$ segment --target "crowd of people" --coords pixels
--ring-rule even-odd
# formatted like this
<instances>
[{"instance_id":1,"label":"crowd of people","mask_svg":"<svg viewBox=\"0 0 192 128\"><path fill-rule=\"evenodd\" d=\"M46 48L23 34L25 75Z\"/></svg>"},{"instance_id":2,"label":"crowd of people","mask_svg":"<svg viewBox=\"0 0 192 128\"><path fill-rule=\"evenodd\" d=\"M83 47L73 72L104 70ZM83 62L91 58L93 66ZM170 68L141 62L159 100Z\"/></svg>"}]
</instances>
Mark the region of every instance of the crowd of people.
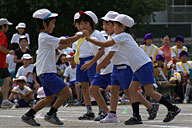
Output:
<instances>
[{"instance_id":1,"label":"crowd of people","mask_svg":"<svg viewBox=\"0 0 192 128\"><path fill-rule=\"evenodd\" d=\"M175 37L175 46L170 46L171 38L167 35L162 38L162 47L159 48L153 44L153 36L151 32L144 35L144 39L140 48L134 39L131 29L135 22L131 17L124 14L119 14L118 12L110 11L101 19L103 23L103 31L96 30L95 26L98 22L97 16L91 11L79 11L74 16L74 25L78 31L73 37L62 37L58 38L51 35L55 25L57 13L52 13L46 9L41 9L36 11L33 15L39 31L38 44L38 49L34 55L30 48L30 36L25 32L26 27L26 23L19 23L16 27L17 33L14 34L11 40L11 50L8 49L7 38L5 34L12 23L4 18L0 18L0 71L2 100L1 107L4 108L27 107L33 107L22 116L22 121L33 126L41 126L34 119L34 115L40 110L46 106L51 105L50 111L46 114L44 119L51 123L59 125L64 124L59 119L56 114L59 107L71 96L76 105L85 105L87 112L78 118L80 120L94 120L103 123L118 123L116 111L121 97L122 101L126 98L132 106L133 112L133 116L123 123L126 125L143 124L139 111L139 104L143 104L147 109L149 115L148 119L152 120L156 117L158 109L160 103L167 107L168 113L163 122L170 122L182 110L173 104L173 102L190 103L191 77L191 72L192 61L189 61L187 47L184 46L184 38L180 36ZM98 118L95 114L92 110L92 98L96 102L99 108ZM110 108L106 105L110 103Z\"/></svg>"}]
</instances>

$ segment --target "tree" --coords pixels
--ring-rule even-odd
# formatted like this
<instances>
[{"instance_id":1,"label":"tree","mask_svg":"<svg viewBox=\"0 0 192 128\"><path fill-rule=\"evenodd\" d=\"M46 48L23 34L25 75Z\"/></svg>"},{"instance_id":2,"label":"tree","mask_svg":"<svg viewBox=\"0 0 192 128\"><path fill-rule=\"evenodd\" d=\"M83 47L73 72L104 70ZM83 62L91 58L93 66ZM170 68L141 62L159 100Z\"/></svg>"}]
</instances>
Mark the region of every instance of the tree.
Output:
<instances>
[{"instance_id":1,"label":"tree","mask_svg":"<svg viewBox=\"0 0 192 128\"><path fill-rule=\"evenodd\" d=\"M31 48L36 50L37 46L37 38L38 32L37 34L36 29L33 18L32 17L33 12L41 8L46 8L52 11L52 12L56 12L59 13L59 17L57 18L56 27L54 31L54 34L58 36L67 35L71 36L72 34L73 36L76 31L73 25L73 18L74 14L80 10L87 11L85 10L90 10L94 12L98 17L99 18L103 16L110 10L112 10L129 15L134 19L136 23L135 27L133 27L133 29L134 33L137 37L139 32L145 30L145 27L144 22L145 24L149 15L153 14L154 11L158 11L166 9L166 0L96 0L94 1L88 0L36 0L1 0L0 3L0 17L5 17L9 20L14 23L14 27L10 27L10 29L8 33L8 40L10 40L12 36L16 31L14 28L19 22L25 22L27 25L27 31L29 34L31 38L31 43L32 41ZM101 22L99 22L98 28L101 30Z\"/></svg>"}]
</instances>

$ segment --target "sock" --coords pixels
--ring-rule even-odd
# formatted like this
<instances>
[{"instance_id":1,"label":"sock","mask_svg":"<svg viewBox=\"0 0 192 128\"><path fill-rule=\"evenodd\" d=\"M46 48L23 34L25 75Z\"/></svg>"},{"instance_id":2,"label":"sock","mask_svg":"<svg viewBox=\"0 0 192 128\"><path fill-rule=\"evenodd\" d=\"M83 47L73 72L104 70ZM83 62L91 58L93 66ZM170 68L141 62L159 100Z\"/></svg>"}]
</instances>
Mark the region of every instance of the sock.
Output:
<instances>
[{"instance_id":1,"label":"sock","mask_svg":"<svg viewBox=\"0 0 192 128\"><path fill-rule=\"evenodd\" d=\"M98 106L99 112L100 113L104 113L104 112L100 106Z\"/></svg>"},{"instance_id":2,"label":"sock","mask_svg":"<svg viewBox=\"0 0 192 128\"><path fill-rule=\"evenodd\" d=\"M36 113L36 111L35 110L31 108L25 115L29 117L31 117L35 115Z\"/></svg>"},{"instance_id":3,"label":"sock","mask_svg":"<svg viewBox=\"0 0 192 128\"><path fill-rule=\"evenodd\" d=\"M168 111L175 109L174 108L174 106L166 99L162 96L162 97L159 102L160 103L167 107Z\"/></svg>"},{"instance_id":4,"label":"sock","mask_svg":"<svg viewBox=\"0 0 192 128\"><path fill-rule=\"evenodd\" d=\"M138 117L140 117L139 112L139 102L134 102L133 104L132 102L133 115L133 116Z\"/></svg>"},{"instance_id":5,"label":"sock","mask_svg":"<svg viewBox=\"0 0 192 128\"><path fill-rule=\"evenodd\" d=\"M58 109L57 109L52 106L50 109L50 111L46 114L50 116L51 115L54 113L56 113Z\"/></svg>"},{"instance_id":6,"label":"sock","mask_svg":"<svg viewBox=\"0 0 192 128\"><path fill-rule=\"evenodd\" d=\"M188 100L188 97L190 93L191 86L188 84L186 86L185 99Z\"/></svg>"},{"instance_id":7,"label":"sock","mask_svg":"<svg viewBox=\"0 0 192 128\"><path fill-rule=\"evenodd\" d=\"M110 113L115 114L116 114L116 111L110 111Z\"/></svg>"},{"instance_id":8,"label":"sock","mask_svg":"<svg viewBox=\"0 0 192 128\"><path fill-rule=\"evenodd\" d=\"M16 99L12 100L15 102L13 103L18 103L18 100Z\"/></svg>"},{"instance_id":9,"label":"sock","mask_svg":"<svg viewBox=\"0 0 192 128\"><path fill-rule=\"evenodd\" d=\"M86 105L87 111L87 113L92 113L92 109L91 105Z\"/></svg>"}]
</instances>

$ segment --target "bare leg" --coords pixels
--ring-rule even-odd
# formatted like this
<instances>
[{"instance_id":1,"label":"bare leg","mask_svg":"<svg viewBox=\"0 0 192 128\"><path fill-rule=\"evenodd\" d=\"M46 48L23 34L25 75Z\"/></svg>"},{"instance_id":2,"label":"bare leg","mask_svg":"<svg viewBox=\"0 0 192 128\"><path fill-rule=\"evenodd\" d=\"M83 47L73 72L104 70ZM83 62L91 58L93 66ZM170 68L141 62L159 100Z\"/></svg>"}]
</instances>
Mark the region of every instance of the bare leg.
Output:
<instances>
[{"instance_id":1,"label":"bare leg","mask_svg":"<svg viewBox=\"0 0 192 128\"><path fill-rule=\"evenodd\" d=\"M91 103L90 93L89 88L89 82L81 82L83 95L84 100L85 104L86 105L90 105Z\"/></svg>"},{"instance_id":2,"label":"bare leg","mask_svg":"<svg viewBox=\"0 0 192 128\"><path fill-rule=\"evenodd\" d=\"M111 111L115 111L116 112L119 98L119 93L120 85L115 85L111 86L111 98L110 109Z\"/></svg>"},{"instance_id":3,"label":"bare leg","mask_svg":"<svg viewBox=\"0 0 192 128\"><path fill-rule=\"evenodd\" d=\"M3 100L7 100L8 98L8 93L10 89L9 85L11 81L11 77L7 77L4 79L3 90Z\"/></svg>"}]
</instances>

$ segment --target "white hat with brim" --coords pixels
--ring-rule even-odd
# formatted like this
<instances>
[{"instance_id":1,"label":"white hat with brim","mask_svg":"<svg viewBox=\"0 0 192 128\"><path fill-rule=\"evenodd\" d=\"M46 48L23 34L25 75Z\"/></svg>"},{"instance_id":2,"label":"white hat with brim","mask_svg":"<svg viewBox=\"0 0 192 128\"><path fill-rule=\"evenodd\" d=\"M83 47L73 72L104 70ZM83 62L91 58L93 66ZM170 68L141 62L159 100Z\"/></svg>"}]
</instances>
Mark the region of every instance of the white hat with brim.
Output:
<instances>
[{"instance_id":1,"label":"white hat with brim","mask_svg":"<svg viewBox=\"0 0 192 128\"><path fill-rule=\"evenodd\" d=\"M79 19L80 17L80 15L78 11L74 16L74 21Z\"/></svg>"},{"instance_id":2,"label":"white hat with brim","mask_svg":"<svg viewBox=\"0 0 192 128\"><path fill-rule=\"evenodd\" d=\"M113 19L115 19L115 17L116 17L120 14L117 12L113 11L109 11L105 16L101 18L101 19L105 21L109 21Z\"/></svg>"},{"instance_id":3,"label":"white hat with brim","mask_svg":"<svg viewBox=\"0 0 192 128\"><path fill-rule=\"evenodd\" d=\"M119 14L115 19L109 20L111 21L118 22L126 26L127 27L131 28L134 24L134 22L133 18L130 17L130 16L123 14Z\"/></svg>"},{"instance_id":4,"label":"white hat with brim","mask_svg":"<svg viewBox=\"0 0 192 128\"><path fill-rule=\"evenodd\" d=\"M25 59L32 59L32 56L29 54L25 54L22 56L22 60Z\"/></svg>"},{"instance_id":5,"label":"white hat with brim","mask_svg":"<svg viewBox=\"0 0 192 128\"><path fill-rule=\"evenodd\" d=\"M96 25L98 23L98 19L96 15L94 15L96 14L91 11L87 11L83 12L84 11L79 11L80 16L81 15L85 14L89 16L90 18L91 16L91 18L94 22Z\"/></svg>"},{"instance_id":6,"label":"white hat with brim","mask_svg":"<svg viewBox=\"0 0 192 128\"><path fill-rule=\"evenodd\" d=\"M20 23L16 26L16 30L19 28L26 28L26 24L24 23Z\"/></svg>"},{"instance_id":7,"label":"white hat with brim","mask_svg":"<svg viewBox=\"0 0 192 128\"><path fill-rule=\"evenodd\" d=\"M27 78L24 76L20 76L15 80L18 81L22 81L27 82Z\"/></svg>"},{"instance_id":8,"label":"white hat with brim","mask_svg":"<svg viewBox=\"0 0 192 128\"><path fill-rule=\"evenodd\" d=\"M1 18L0 21L0 25L5 25L3 24L12 25L14 24L10 22L5 18Z\"/></svg>"},{"instance_id":9,"label":"white hat with brim","mask_svg":"<svg viewBox=\"0 0 192 128\"><path fill-rule=\"evenodd\" d=\"M40 9L34 12L32 17L35 18L45 20L52 17L56 17L59 15L57 13L53 13L47 9Z\"/></svg>"}]
</instances>

